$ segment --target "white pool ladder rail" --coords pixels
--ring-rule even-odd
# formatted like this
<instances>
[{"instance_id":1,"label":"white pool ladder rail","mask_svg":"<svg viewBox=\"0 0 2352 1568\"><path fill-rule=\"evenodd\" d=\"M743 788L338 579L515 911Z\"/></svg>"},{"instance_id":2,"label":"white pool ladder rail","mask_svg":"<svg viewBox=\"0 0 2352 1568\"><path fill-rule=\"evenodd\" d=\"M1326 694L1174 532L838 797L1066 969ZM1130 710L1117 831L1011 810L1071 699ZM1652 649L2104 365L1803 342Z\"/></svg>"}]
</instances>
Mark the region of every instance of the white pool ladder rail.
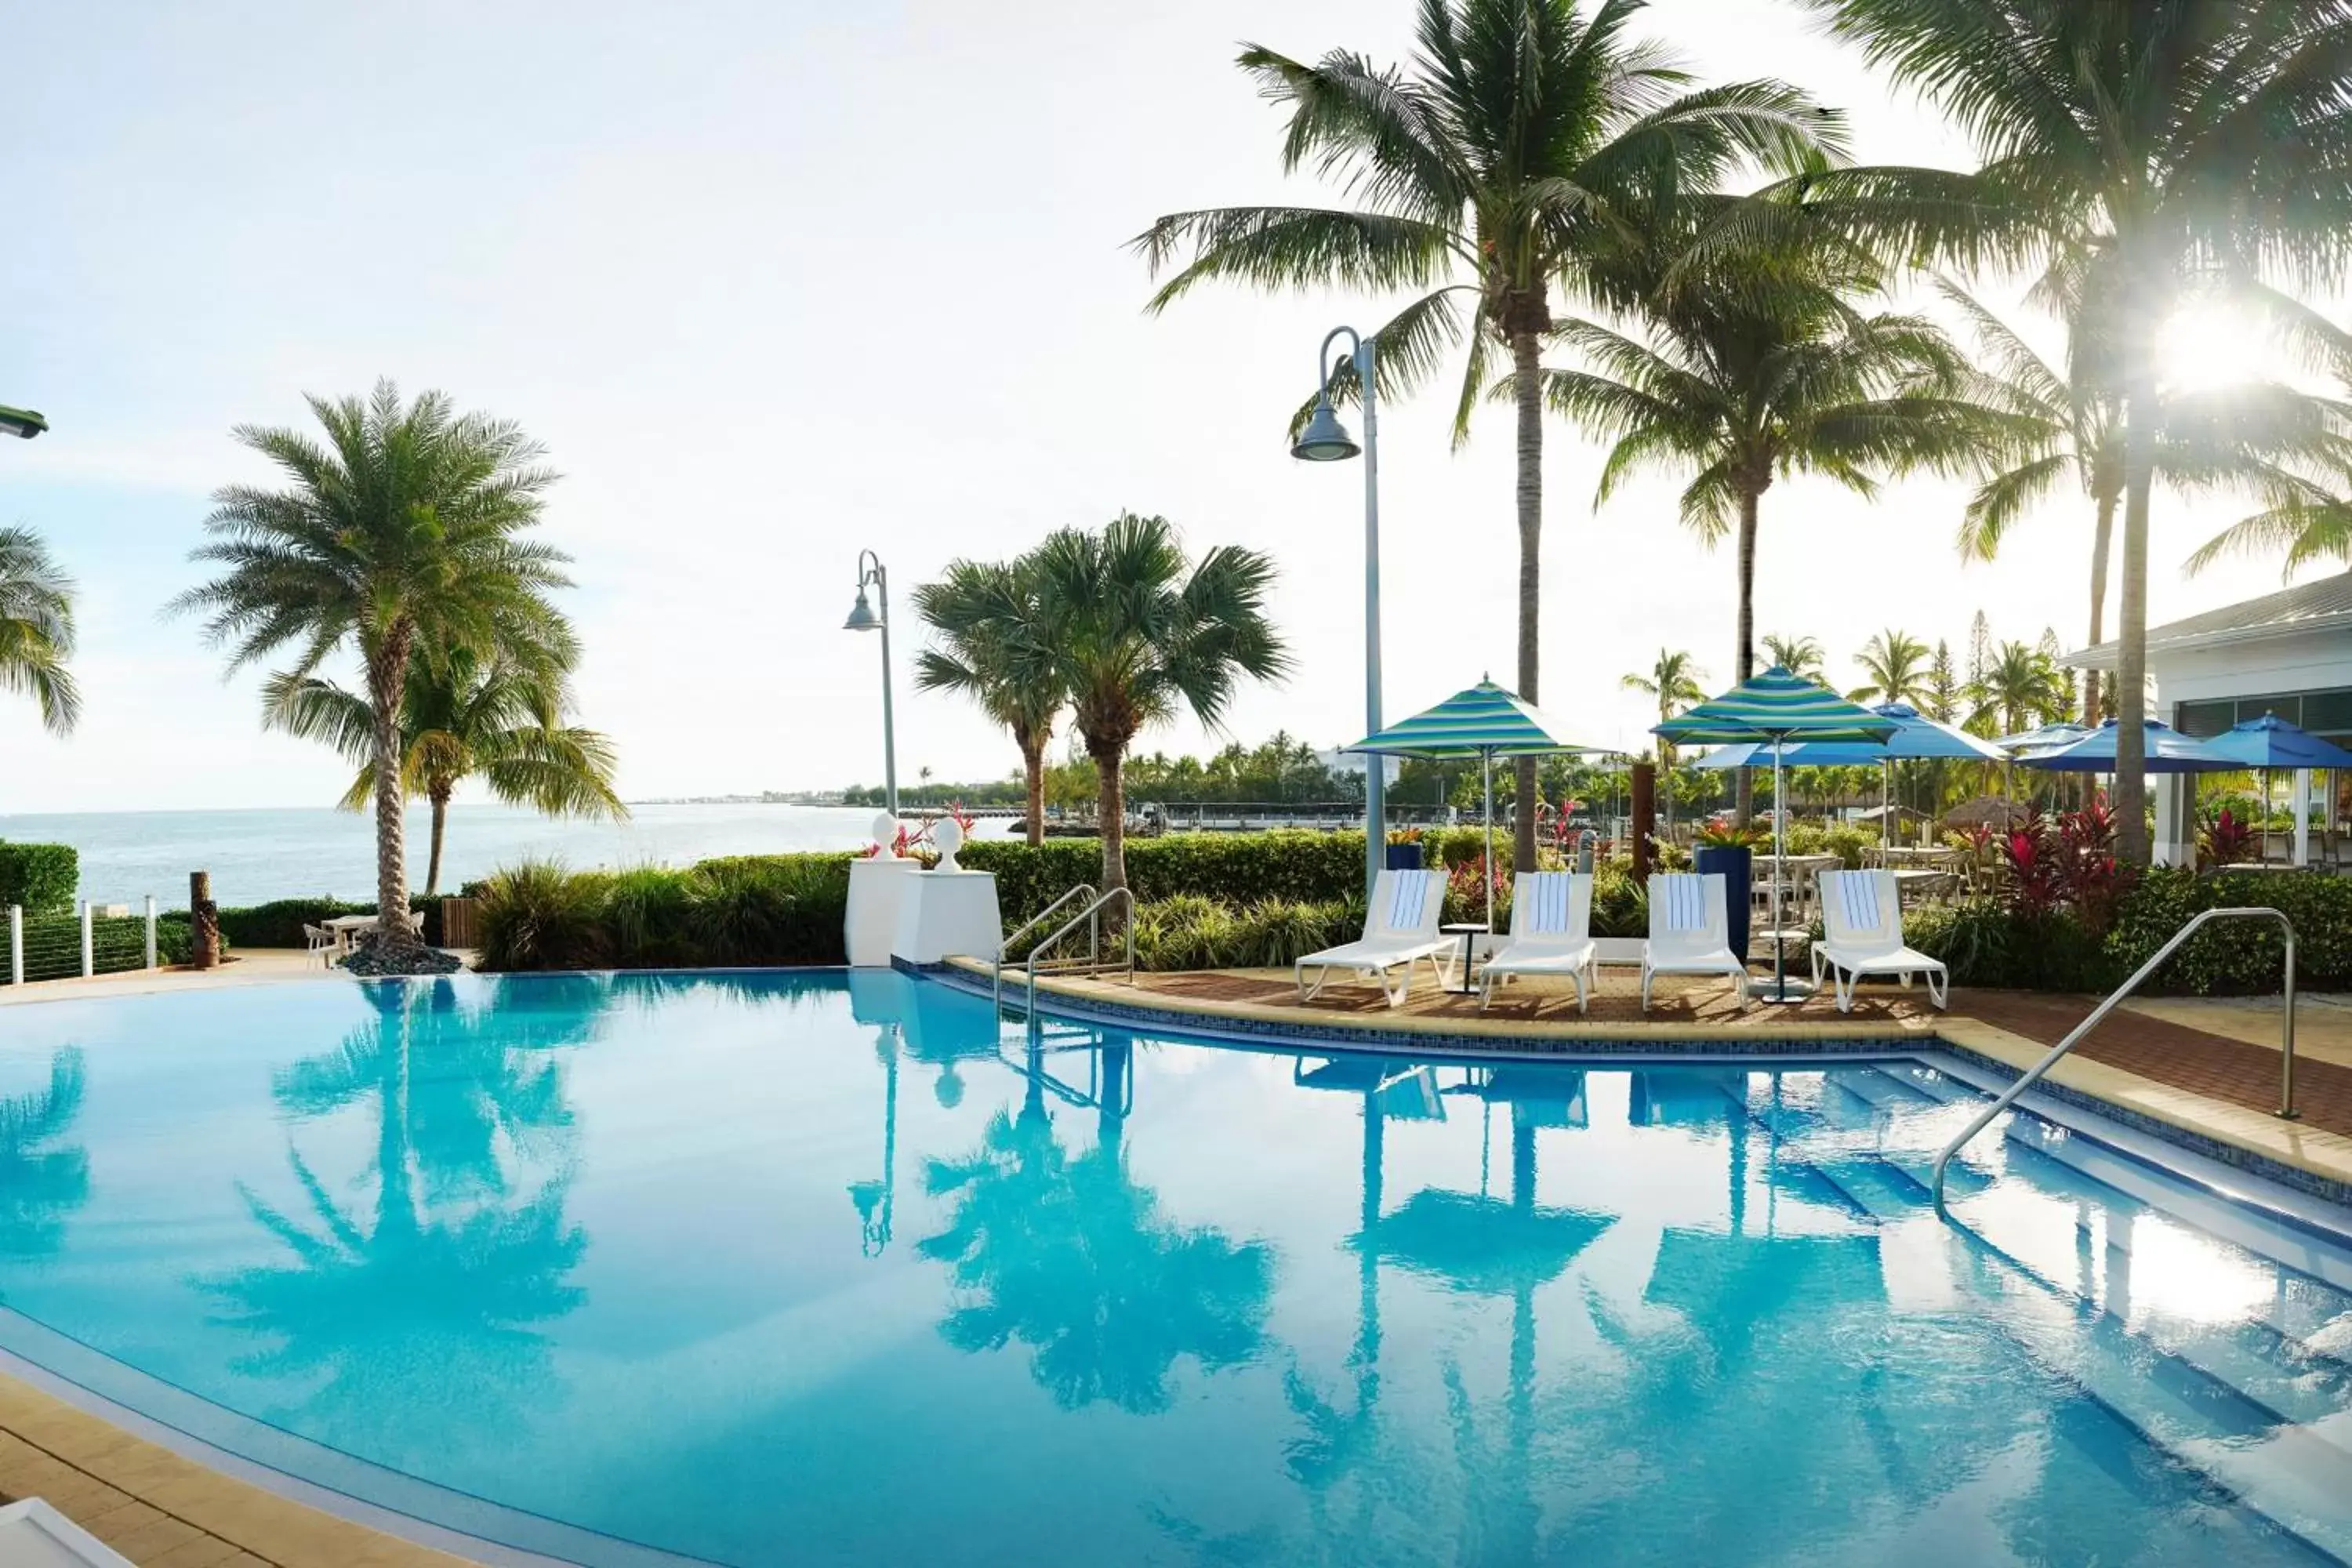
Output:
<instances>
[{"instance_id":1,"label":"white pool ladder rail","mask_svg":"<svg viewBox=\"0 0 2352 1568\"><path fill-rule=\"evenodd\" d=\"M2294 1119L2295 938L2292 923L2281 910L2267 907L2231 907L2203 910L2190 919L2153 955L2035 1064L1973 1119L1938 1154L1933 1165L1930 1185L1933 1205L1938 1215L1944 1214L1948 1166L1958 1151L2036 1083L2175 952L2188 938L2210 921L2252 917L2277 921L2284 933L2284 980L2282 1003L2280 1118Z\"/></svg>"}]
</instances>

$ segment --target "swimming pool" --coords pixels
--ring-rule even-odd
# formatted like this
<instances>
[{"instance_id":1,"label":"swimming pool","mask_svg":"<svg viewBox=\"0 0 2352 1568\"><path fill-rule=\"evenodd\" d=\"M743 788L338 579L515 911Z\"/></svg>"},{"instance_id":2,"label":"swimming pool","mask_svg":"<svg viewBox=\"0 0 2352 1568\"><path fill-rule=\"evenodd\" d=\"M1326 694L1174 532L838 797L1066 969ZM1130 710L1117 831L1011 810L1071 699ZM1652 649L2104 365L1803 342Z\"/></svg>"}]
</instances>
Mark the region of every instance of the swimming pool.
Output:
<instances>
[{"instance_id":1,"label":"swimming pool","mask_svg":"<svg viewBox=\"0 0 2352 1568\"><path fill-rule=\"evenodd\" d=\"M1955 1180L1957 1230L1927 1211L1917 1180L1973 1092L1926 1063L1489 1066L1244 1049L1052 1024L1033 1047L979 999L906 975L831 972L301 984L17 1007L1 1016L0 1346L216 1445L326 1486L509 1543L589 1562L942 1563L2268 1563L2325 1562L2352 1544L2352 1260L2318 1237L2178 1188L2080 1135L1985 1136Z\"/></svg>"}]
</instances>

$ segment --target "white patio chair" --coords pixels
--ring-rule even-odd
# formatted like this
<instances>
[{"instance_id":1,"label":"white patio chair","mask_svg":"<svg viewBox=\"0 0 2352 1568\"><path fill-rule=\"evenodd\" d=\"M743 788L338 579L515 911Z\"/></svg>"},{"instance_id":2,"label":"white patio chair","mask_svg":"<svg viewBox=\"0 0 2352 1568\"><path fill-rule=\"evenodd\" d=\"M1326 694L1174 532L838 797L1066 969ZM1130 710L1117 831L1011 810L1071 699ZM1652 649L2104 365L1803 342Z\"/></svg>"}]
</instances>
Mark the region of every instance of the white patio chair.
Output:
<instances>
[{"instance_id":1,"label":"white patio chair","mask_svg":"<svg viewBox=\"0 0 2352 1568\"><path fill-rule=\"evenodd\" d=\"M1748 975L1745 962L1729 949L1725 879L1722 876L1662 872L1648 880L1649 930L1641 980L1641 1005L1646 1013L1655 974L1722 974L1733 979L1739 1001L1747 1001Z\"/></svg>"},{"instance_id":2,"label":"white patio chair","mask_svg":"<svg viewBox=\"0 0 2352 1568\"><path fill-rule=\"evenodd\" d=\"M1410 990L1415 963L1426 960L1442 984L1451 984L1454 940L1439 933L1447 876L1441 870L1381 870L1375 883L1364 936L1358 941L1304 956L1293 967L1300 1001L1312 1000L1335 970L1364 974L1378 982L1390 1007L1401 1005ZM1403 973L1392 986L1390 974L1400 968ZM1310 986L1306 972L1318 971Z\"/></svg>"},{"instance_id":3,"label":"white patio chair","mask_svg":"<svg viewBox=\"0 0 2352 1568\"><path fill-rule=\"evenodd\" d=\"M1880 870L1825 873L1822 907L1824 940L1811 948L1812 973L1817 989L1827 968L1840 1012L1851 1012L1856 983L1866 974L1894 974L1907 987L1915 974L1925 977L1932 1006L1941 1010L1948 1005L1948 977L1946 964L1904 945L1898 886L1895 872Z\"/></svg>"},{"instance_id":4,"label":"white patio chair","mask_svg":"<svg viewBox=\"0 0 2352 1568\"><path fill-rule=\"evenodd\" d=\"M302 926L306 954L319 956L324 963L331 964L339 944L337 935L333 931L324 927L306 923Z\"/></svg>"},{"instance_id":5,"label":"white patio chair","mask_svg":"<svg viewBox=\"0 0 2352 1568\"><path fill-rule=\"evenodd\" d=\"M1485 1010L1497 984L1518 978L1550 975L1566 977L1574 984L1580 1014L1585 1013L1598 950L1589 932L1593 878L1590 873L1524 872L1516 875L1508 942L1489 955L1481 970L1480 1007Z\"/></svg>"}]
</instances>

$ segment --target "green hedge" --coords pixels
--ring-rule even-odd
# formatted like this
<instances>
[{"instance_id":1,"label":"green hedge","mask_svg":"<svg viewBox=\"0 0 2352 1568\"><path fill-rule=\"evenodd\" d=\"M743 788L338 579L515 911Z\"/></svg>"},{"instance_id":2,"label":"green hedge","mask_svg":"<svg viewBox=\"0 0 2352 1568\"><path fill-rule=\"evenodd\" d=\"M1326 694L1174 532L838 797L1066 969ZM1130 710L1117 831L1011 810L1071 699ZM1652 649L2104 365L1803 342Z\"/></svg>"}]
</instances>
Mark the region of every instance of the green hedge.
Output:
<instances>
[{"instance_id":1,"label":"green hedge","mask_svg":"<svg viewBox=\"0 0 2352 1568\"><path fill-rule=\"evenodd\" d=\"M2137 969L2195 914L2207 908L2263 906L2280 909L2295 927L2299 986L2327 990L2352 989L2352 879L2313 874L2229 872L2208 876L2178 868L2150 870L2121 899L2111 928L2095 935L2070 911L2028 918L1983 899L1916 911L1906 917L1906 936L1913 946L1947 963L1957 984L2087 993L2109 991ZM2269 921L2233 921L2210 925L2193 938L2146 983L2146 993L2200 995L2265 994L2279 989L2283 955L2280 931Z\"/></svg>"},{"instance_id":2,"label":"green hedge","mask_svg":"<svg viewBox=\"0 0 2352 1568\"><path fill-rule=\"evenodd\" d=\"M0 907L20 904L30 917L73 910L79 881L79 857L76 848L63 845L0 842Z\"/></svg>"},{"instance_id":3,"label":"green hedge","mask_svg":"<svg viewBox=\"0 0 2352 1568\"><path fill-rule=\"evenodd\" d=\"M713 859L684 871L651 868L621 872L575 872L544 862L522 864L487 879L477 897L481 969L488 971L829 964L842 963L848 870L846 856L805 855Z\"/></svg>"},{"instance_id":4,"label":"green hedge","mask_svg":"<svg viewBox=\"0 0 2352 1568\"><path fill-rule=\"evenodd\" d=\"M26 916L23 932L29 980L52 979L79 974L80 921L78 913ZM145 962L145 922L143 915L126 917L95 917L91 924L93 972L100 974L142 969ZM192 950L192 932L184 917L159 916L157 925L158 963L165 965L187 963ZM9 982L5 963L0 963L0 985Z\"/></svg>"}]
</instances>

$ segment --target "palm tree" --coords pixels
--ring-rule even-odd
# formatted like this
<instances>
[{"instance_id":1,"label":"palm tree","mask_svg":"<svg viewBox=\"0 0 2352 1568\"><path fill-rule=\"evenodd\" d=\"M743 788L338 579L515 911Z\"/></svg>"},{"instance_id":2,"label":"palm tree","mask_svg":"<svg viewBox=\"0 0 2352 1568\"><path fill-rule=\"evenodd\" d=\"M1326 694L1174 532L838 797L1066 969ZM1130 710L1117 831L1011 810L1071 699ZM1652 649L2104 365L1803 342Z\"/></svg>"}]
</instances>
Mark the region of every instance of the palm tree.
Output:
<instances>
[{"instance_id":1,"label":"palm tree","mask_svg":"<svg viewBox=\"0 0 2352 1568\"><path fill-rule=\"evenodd\" d=\"M1842 183L1833 171L1813 184L1856 220L1918 253L1939 248L1964 260L2037 261L2084 284L2050 283L2046 292L2087 302L2076 342L2105 362L2090 381L2116 388L2121 411L2124 485L2116 784L2119 855L2131 863L2147 860L2145 758L2147 519L2165 422L2161 338L2184 305L2231 297L2298 332L2321 335L2340 352L2343 340L2277 288L2334 283L2352 258L2352 183L2345 180L2341 151L2352 134L2352 103L2344 93L2344 20L2340 6L2306 0L1806 0L1809 5L1902 84L1941 104L1974 139L1986 163L1975 175L1887 174Z\"/></svg>"},{"instance_id":2,"label":"palm tree","mask_svg":"<svg viewBox=\"0 0 2352 1568\"><path fill-rule=\"evenodd\" d=\"M1307 167L1338 181L1357 209L1253 205L1162 216L1134 243L1155 272L1189 258L1150 301L1156 312L1205 279L1234 279L1265 289L1425 289L1377 332L1380 395L1402 395L1432 378L1457 344L1467 348L1454 426L1458 447L1497 358L1507 357L1517 416L1517 695L1538 699L1542 431L1537 372L1540 343L1551 327L1554 282L1577 289L1591 258L1638 229L1633 216L1715 186L1746 162L1790 172L1843 149L1843 120L1779 82L1751 81L1697 90L1662 49L1624 37L1640 0L1604 0L1588 14L1572 0L1421 0L1415 69L1380 68L1360 55L1336 49L1313 66L1252 45L1236 63L1291 114L1282 153L1286 172ZM1534 812L1517 813L1517 863L1535 863ZM1536 799L1535 761L1518 761L1516 799ZM1352 396L1352 370L1343 370L1330 391Z\"/></svg>"},{"instance_id":3,"label":"palm tree","mask_svg":"<svg viewBox=\"0 0 2352 1568\"><path fill-rule=\"evenodd\" d=\"M542 451L513 424L457 413L445 395L429 391L406 406L388 379L369 398L307 399L328 439L325 446L293 429L239 426L238 441L271 460L292 483L280 490L236 484L216 490L205 543L191 558L220 566L223 574L178 596L173 611L205 613L207 640L229 647L232 670L290 647L296 656L286 679L307 679L338 651L355 651L362 667L374 780L381 959L387 964L435 965L418 942L409 908L404 839L403 713L411 663L421 649L494 658L500 647L550 642L555 614L544 595L566 584L561 552L521 536L541 520L542 494L555 476L537 463Z\"/></svg>"},{"instance_id":4,"label":"palm tree","mask_svg":"<svg viewBox=\"0 0 2352 1568\"><path fill-rule=\"evenodd\" d=\"M1855 659L1868 679L1865 684L1847 693L1851 700L1860 703L1906 703L1923 709L1933 700L1934 689L1931 679L1932 655L1927 644L1898 630L1888 628L1874 635Z\"/></svg>"},{"instance_id":5,"label":"palm tree","mask_svg":"<svg viewBox=\"0 0 2352 1568\"><path fill-rule=\"evenodd\" d=\"M2004 640L1998 646L1981 676L1968 689L1974 727L1994 733L2014 733L2064 716L2070 707L2065 681L2047 652L2021 641ZM2013 778L2013 763L2003 763L2004 780Z\"/></svg>"},{"instance_id":6,"label":"palm tree","mask_svg":"<svg viewBox=\"0 0 2352 1568\"><path fill-rule=\"evenodd\" d=\"M1044 756L1066 694L1048 679L1034 687L1024 686L1011 650L1019 626L1037 616L1037 585L1030 560L1025 557L1005 563L951 562L939 582L918 586L912 598L917 613L939 637L941 647L925 649L918 658L916 679L919 689L962 691L972 696L991 718L1010 730L1022 756L1025 789L1027 841L1033 847L1043 844L1045 806Z\"/></svg>"},{"instance_id":7,"label":"palm tree","mask_svg":"<svg viewBox=\"0 0 2352 1568\"><path fill-rule=\"evenodd\" d=\"M0 689L33 696L39 707L45 727L58 736L69 733L79 718L80 695L66 663L75 652L74 582L55 564L39 535L22 527L0 528Z\"/></svg>"},{"instance_id":8,"label":"palm tree","mask_svg":"<svg viewBox=\"0 0 2352 1568\"><path fill-rule=\"evenodd\" d=\"M1760 639L1768 658L1773 664L1802 679L1826 684L1826 653L1820 640L1810 636L1784 637L1768 634Z\"/></svg>"},{"instance_id":9,"label":"palm tree","mask_svg":"<svg viewBox=\"0 0 2352 1568\"><path fill-rule=\"evenodd\" d=\"M502 649L486 661L462 647L437 659L421 657L412 659L399 720L403 794L425 795L432 810L425 898L438 892L448 808L457 786L467 778L482 777L496 799L553 816L625 819L628 811L614 788L614 752L604 733L563 722L569 700L563 673L572 661L569 651ZM320 677L273 676L265 687L265 724L303 738L324 741L360 766L339 807L362 810L375 794L373 711L366 699Z\"/></svg>"},{"instance_id":10,"label":"palm tree","mask_svg":"<svg viewBox=\"0 0 2352 1568\"><path fill-rule=\"evenodd\" d=\"M2102 356L2085 351L2073 355L2076 375L2052 365L2010 326L1958 285L1939 279L1938 289L1972 325L1980 361L1970 380L1977 397L2018 417L2020 440L1995 461L1967 505L1958 542L1962 558L1991 562L2011 528L2071 479L2095 508L2087 647L2103 642L2114 521L2126 494L2122 399L2114 387L2088 381ZM2308 505L2313 488L2281 463L2326 456L2339 447L2334 405L2281 383L2169 394L2159 444L2159 476L2177 489L2190 492L2231 482L2252 486L2273 501L2269 516L2289 515ZM2094 674L2084 682L2080 716L2085 724L2099 723L2103 707L2099 681ZM2252 518L2223 538L2232 543L2262 533L2263 522ZM2191 560L2192 570L2228 545L2219 539ZM2058 301L2070 322L2084 316L2080 300Z\"/></svg>"},{"instance_id":11,"label":"palm tree","mask_svg":"<svg viewBox=\"0 0 2352 1568\"><path fill-rule=\"evenodd\" d=\"M1753 591L1760 499L1779 478L1819 474L1864 496L1876 493L1878 474L1955 468L2002 437L2000 416L1959 395L1963 363L1937 327L1921 316L1892 312L1864 314L1851 300L1880 288L1876 267L1827 248L1765 257L1736 251L1696 258L1673 233L1654 232L1651 248L1627 258L1622 290L1642 303L1628 332L1579 319L1554 334L1591 368L1544 372L1550 407L1589 431L1612 440L1594 504L1603 505L1637 469L1670 466L1690 475L1681 498L1681 520L1710 545L1736 530L1738 544L1737 679L1756 674ZM1747 816L1750 794L1743 773L1739 812Z\"/></svg>"},{"instance_id":12,"label":"palm tree","mask_svg":"<svg viewBox=\"0 0 2352 1568\"><path fill-rule=\"evenodd\" d=\"M1165 519L1126 513L1097 533L1073 528L1055 531L1033 551L1036 616L1008 631L1008 671L1022 688L1068 692L1075 728L1097 770L1105 893L1125 886L1123 762L1140 731L1184 709L1211 728L1219 722L1241 678L1274 680L1286 674L1291 661L1265 609L1276 569L1266 557L1240 546L1219 546L1189 563L1174 528Z\"/></svg>"},{"instance_id":13,"label":"palm tree","mask_svg":"<svg viewBox=\"0 0 2352 1568\"><path fill-rule=\"evenodd\" d=\"M1687 651L1661 649L1650 673L1629 673L1621 678L1621 688L1652 696L1654 701L1661 724L1707 695L1698 682L1706 678ZM1657 743L1659 769L1664 784L1665 822L1671 837L1675 748L1661 737Z\"/></svg>"}]
</instances>

